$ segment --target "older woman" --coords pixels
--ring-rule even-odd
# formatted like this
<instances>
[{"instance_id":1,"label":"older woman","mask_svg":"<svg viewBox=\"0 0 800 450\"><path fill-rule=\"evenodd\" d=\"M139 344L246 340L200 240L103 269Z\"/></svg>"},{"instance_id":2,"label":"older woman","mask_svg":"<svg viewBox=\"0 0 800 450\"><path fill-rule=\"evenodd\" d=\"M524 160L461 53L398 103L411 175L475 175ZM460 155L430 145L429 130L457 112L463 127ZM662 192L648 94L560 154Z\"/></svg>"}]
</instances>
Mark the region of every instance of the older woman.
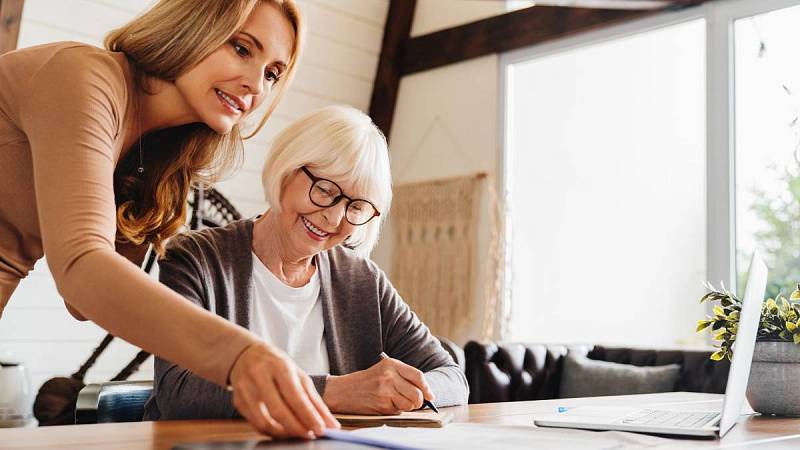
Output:
<instances>
[{"instance_id":1,"label":"older woman","mask_svg":"<svg viewBox=\"0 0 800 450\"><path fill-rule=\"evenodd\" d=\"M352 108L335 106L322 109L295 122L277 137L263 171L264 190L270 208L256 220L242 220L222 228L189 233L176 238L168 245L165 259L160 264L160 280L192 302L246 328L285 352L300 368L309 373L324 401L333 412L390 414L420 408L424 399L445 406L467 403L468 389L465 378L450 356L399 296L383 272L366 257L377 241L380 225L391 203L391 178L386 140L366 115ZM231 418L237 414L227 391L166 360L156 359L154 393L146 407L146 419ZM283 419L289 412L281 410L268 413Z\"/></svg>"}]
</instances>

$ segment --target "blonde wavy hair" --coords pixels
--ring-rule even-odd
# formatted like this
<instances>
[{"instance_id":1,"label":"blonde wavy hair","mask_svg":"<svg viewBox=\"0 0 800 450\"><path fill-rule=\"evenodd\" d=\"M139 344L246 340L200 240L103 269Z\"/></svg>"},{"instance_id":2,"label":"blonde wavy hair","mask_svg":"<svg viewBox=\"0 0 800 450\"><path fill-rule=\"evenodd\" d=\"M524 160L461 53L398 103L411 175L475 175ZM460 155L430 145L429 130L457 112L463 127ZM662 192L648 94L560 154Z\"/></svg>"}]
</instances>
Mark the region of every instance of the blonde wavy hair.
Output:
<instances>
[{"instance_id":1,"label":"blonde wavy hair","mask_svg":"<svg viewBox=\"0 0 800 450\"><path fill-rule=\"evenodd\" d=\"M162 0L145 13L124 26L109 33L105 40L107 50L125 53L135 72L137 87L149 93L147 80L155 78L171 82L195 66L229 40L244 24L257 5L264 1L278 8L290 22L295 32L292 54L284 74L277 83L263 117L253 131L243 138L239 123L227 135L218 134L203 123L195 123L161 130L141 137L143 147L160 149L145 154L145 173L136 173L139 152L129 151L114 172L118 239L136 244L152 243L157 252L163 256L165 240L180 231L186 220L188 192L194 184L209 185L240 164L243 158L242 139L250 138L261 129L285 93L296 71L304 40L304 21L294 0Z\"/></svg>"}]
</instances>

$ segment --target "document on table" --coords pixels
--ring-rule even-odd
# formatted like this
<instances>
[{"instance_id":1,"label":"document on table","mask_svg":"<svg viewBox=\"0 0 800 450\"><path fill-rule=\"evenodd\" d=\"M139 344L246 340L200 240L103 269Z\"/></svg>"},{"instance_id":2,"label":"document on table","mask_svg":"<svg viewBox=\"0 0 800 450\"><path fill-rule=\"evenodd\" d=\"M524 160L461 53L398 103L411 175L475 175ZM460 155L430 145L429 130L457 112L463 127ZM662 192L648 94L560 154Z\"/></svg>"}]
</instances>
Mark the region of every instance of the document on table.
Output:
<instances>
[{"instance_id":1,"label":"document on table","mask_svg":"<svg viewBox=\"0 0 800 450\"><path fill-rule=\"evenodd\" d=\"M486 450L491 449L514 450L520 449L573 450L614 450L675 445L676 441L659 437L620 432L595 432L579 430L545 429L532 426L508 426L483 424L457 423L441 428L401 428L385 426L359 429L353 431L327 430L323 439L312 441L291 441L292 448L303 449L363 449L367 447L397 450ZM172 450L254 450L278 447L283 448L282 444L274 441L246 440L235 442L197 442L176 444Z\"/></svg>"},{"instance_id":2,"label":"document on table","mask_svg":"<svg viewBox=\"0 0 800 450\"><path fill-rule=\"evenodd\" d=\"M449 450L455 448L463 450L483 450L494 448L509 450L538 448L552 450L566 449L573 450L597 450L652 447L675 442L665 438L621 432L595 432L576 430L545 429L532 426L511 426L465 423L455 423L439 429L382 427L360 429L347 433L351 436L369 438L377 441L396 443L404 447L428 450Z\"/></svg>"}]
</instances>

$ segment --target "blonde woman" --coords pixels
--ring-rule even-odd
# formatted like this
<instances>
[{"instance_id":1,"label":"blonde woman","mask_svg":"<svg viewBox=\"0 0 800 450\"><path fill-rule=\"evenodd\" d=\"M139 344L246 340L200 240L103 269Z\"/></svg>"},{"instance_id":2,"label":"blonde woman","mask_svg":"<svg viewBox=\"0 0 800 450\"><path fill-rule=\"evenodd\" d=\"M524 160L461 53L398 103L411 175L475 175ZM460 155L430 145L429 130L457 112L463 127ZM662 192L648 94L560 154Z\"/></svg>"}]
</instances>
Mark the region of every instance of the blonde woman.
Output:
<instances>
[{"instance_id":1,"label":"blonde woman","mask_svg":"<svg viewBox=\"0 0 800 450\"><path fill-rule=\"evenodd\" d=\"M387 276L367 256L378 240L381 224L389 209L392 197L389 153L383 135L366 115L350 107L330 106L308 114L283 130L276 138L265 165L262 178L269 209L256 220L240 220L225 227L186 233L170 241L159 271L161 281L193 303L254 332L287 353L311 378L326 404L334 413L393 414L420 408L426 399L441 407L467 403L468 386L463 372L391 285ZM224 389L198 378L176 363L156 358L154 393L144 409L146 419L197 419L234 417L236 413Z\"/></svg>"},{"instance_id":2,"label":"blonde woman","mask_svg":"<svg viewBox=\"0 0 800 450\"><path fill-rule=\"evenodd\" d=\"M191 304L166 287L147 277L137 266L149 243L161 254L166 240L178 231L184 221L186 197L192 183L212 181L241 157L241 125L268 96L274 96L258 126L263 125L293 76L302 45L303 24L294 0L162 0L146 13L108 36L105 50L76 43L56 43L11 52L0 57L0 314L22 277L45 255L58 289L73 317L94 321L109 332L181 366L218 385L233 387L233 404L257 429L275 436L313 437L337 425L309 379L286 355L249 332Z\"/></svg>"}]
</instances>

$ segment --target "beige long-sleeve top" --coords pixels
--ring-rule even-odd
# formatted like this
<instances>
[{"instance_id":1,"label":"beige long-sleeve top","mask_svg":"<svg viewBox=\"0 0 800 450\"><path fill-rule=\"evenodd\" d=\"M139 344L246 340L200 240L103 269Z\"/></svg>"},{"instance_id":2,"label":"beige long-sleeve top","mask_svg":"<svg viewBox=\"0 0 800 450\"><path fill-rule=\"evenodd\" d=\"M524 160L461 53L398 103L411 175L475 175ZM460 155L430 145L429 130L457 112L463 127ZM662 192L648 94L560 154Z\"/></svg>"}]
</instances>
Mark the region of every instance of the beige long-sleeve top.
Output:
<instances>
[{"instance_id":1,"label":"beige long-sleeve top","mask_svg":"<svg viewBox=\"0 0 800 450\"><path fill-rule=\"evenodd\" d=\"M21 278L26 276L36 261L45 255L59 292L70 306L111 333L162 357L179 364L216 383L223 384L235 359L246 346L258 339L246 331L186 301L173 291L151 279L136 266L115 251L116 215L113 187L114 169L123 152L125 138L138 123L132 112L137 102L133 73L125 55L78 43L56 43L11 52L0 56L0 315Z\"/></svg>"}]
</instances>

